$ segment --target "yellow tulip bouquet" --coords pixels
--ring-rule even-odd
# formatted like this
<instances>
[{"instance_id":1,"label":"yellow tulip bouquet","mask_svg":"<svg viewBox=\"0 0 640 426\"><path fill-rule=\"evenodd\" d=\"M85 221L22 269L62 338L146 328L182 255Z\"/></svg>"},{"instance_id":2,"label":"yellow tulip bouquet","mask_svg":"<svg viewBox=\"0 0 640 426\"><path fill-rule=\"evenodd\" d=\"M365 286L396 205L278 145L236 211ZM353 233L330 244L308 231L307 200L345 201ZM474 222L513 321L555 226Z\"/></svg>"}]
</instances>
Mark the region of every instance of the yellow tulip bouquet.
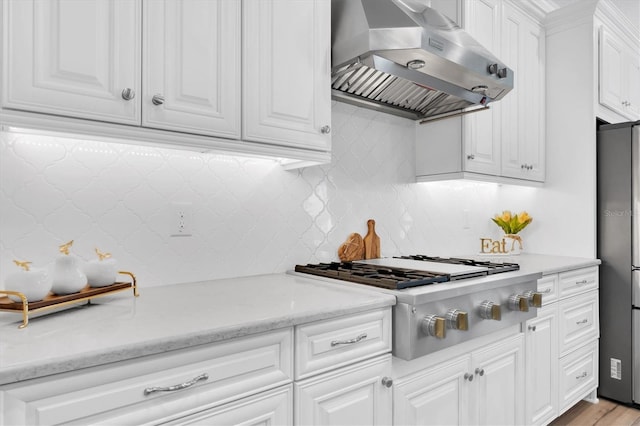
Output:
<instances>
[{"instance_id":1,"label":"yellow tulip bouquet","mask_svg":"<svg viewBox=\"0 0 640 426\"><path fill-rule=\"evenodd\" d=\"M507 235L517 234L519 232L532 222L532 217L525 211L518 214L514 214L510 211L506 210L500 214L496 214L492 221L498 225Z\"/></svg>"},{"instance_id":2,"label":"yellow tulip bouquet","mask_svg":"<svg viewBox=\"0 0 640 426\"><path fill-rule=\"evenodd\" d=\"M505 210L500 214L496 214L492 221L498 225L505 233L504 237L512 240L511 243L510 253L515 254L519 254L520 250L522 250L522 240L520 236L516 235L519 232L532 222L532 217L525 211L518 214L514 214L510 211ZM517 249L515 245L517 241L519 247ZM506 249L506 243L505 245L505 251Z\"/></svg>"}]
</instances>

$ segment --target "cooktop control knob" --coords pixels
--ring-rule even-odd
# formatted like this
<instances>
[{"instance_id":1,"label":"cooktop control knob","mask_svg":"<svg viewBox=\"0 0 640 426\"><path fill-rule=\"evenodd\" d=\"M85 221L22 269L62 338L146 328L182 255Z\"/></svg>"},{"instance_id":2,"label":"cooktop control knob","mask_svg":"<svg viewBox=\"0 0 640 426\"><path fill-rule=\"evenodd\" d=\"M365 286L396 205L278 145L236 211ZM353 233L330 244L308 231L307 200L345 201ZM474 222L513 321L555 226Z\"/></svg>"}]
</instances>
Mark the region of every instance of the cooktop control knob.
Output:
<instances>
[{"instance_id":1,"label":"cooktop control knob","mask_svg":"<svg viewBox=\"0 0 640 426\"><path fill-rule=\"evenodd\" d=\"M445 338L446 333L445 330L445 324L446 322L444 318L434 315L428 315L423 319L421 327L424 333L429 336L433 336L440 339Z\"/></svg>"},{"instance_id":2,"label":"cooktop control knob","mask_svg":"<svg viewBox=\"0 0 640 426\"><path fill-rule=\"evenodd\" d=\"M468 313L457 309L450 309L445 315L446 322L447 328L465 331L469 329L468 320Z\"/></svg>"},{"instance_id":3,"label":"cooktop control knob","mask_svg":"<svg viewBox=\"0 0 640 426\"><path fill-rule=\"evenodd\" d=\"M501 321L501 306L490 301L486 300L480 304L479 313L483 319L494 320Z\"/></svg>"},{"instance_id":4,"label":"cooktop control knob","mask_svg":"<svg viewBox=\"0 0 640 426\"><path fill-rule=\"evenodd\" d=\"M510 296L509 295L508 304L509 308L514 311L528 312L529 308L528 297L521 295L515 294Z\"/></svg>"},{"instance_id":5,"label":"cooktop control knob","mask_svg":"<svg viewBox=\"0 0 640 426\"><path fill-rule=\"evenodd\" d=\"M528 300L529 306L539 308L542 306L542 293L537 292L529 290L523 294Z\"/></svg>"}]
</instances>

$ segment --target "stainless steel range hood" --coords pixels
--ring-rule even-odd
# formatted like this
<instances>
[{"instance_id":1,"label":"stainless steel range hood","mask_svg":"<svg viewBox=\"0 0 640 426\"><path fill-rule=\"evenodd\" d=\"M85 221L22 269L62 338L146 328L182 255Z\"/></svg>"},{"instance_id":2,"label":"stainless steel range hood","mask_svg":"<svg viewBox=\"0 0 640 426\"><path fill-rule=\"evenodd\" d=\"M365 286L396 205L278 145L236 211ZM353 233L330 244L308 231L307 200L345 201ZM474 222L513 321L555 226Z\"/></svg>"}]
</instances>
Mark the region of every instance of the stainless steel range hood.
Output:
<instances>
[{"instance_id":1,"label":"stainless steel range hood","mask_svg":"<svg viewBox=\"0 0 640 426\"><path fill-rule=\"evenodd\" d=\"M431 120L484 109L488 104L504 97L513 87L514 72L497 59L452 21L435 10L420 4L420 0L332 0L332 97L337 100L409 118Z\"/></svg>"}]
</instances>

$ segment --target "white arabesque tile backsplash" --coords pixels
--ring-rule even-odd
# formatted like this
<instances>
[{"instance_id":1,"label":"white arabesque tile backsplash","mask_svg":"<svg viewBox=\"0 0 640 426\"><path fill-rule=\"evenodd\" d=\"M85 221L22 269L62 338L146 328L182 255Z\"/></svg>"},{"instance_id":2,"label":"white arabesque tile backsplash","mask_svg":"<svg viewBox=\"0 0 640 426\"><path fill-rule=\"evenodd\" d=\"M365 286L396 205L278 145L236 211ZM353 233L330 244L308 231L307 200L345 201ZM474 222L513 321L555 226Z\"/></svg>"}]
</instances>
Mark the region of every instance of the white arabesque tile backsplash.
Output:
<instances>
[{"instance_id":1,"label":"white arabesque tile backsplash","mask_svg":"<svg viewBox=\"0 0 640 426\"><path fill-rule=\"evenodd\" d=\"M36 266L47 266L58 254L58 245L74 239L72 252L84 260L94 259L94 247L112 253L121 268L136 273L141 287L286 271L301 263L337 260L337 248L353 231L365 235L367 218L375 219L383 256L416 253L443 255L478 252L480 236L499 236L498 229L488 219L501 209L529 209L535 219L535 189L468 183L415 184L415 122L339 103L333 103L333 158L330 164L286 172L276 161L114 143L7 132L0 133L0 281L16 268L12 259L29 260ZM192 237L172 237L171 215L171 202L192 203ZM525 235L526 249L534 251L542 244ZM536 221L526 230L535 232Z\"/></svg>"}]
</instances>

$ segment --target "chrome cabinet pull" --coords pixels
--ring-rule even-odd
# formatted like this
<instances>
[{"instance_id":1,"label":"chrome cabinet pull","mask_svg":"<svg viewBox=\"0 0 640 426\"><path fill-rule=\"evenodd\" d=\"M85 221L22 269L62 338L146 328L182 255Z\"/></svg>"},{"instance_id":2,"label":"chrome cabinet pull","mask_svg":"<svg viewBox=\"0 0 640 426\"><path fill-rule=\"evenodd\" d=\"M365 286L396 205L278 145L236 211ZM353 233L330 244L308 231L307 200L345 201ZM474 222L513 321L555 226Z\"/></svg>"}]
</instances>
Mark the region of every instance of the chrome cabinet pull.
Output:
<instances>
[{"instance_id":1,"label":"chrome cabinet pull","mask_svg":"<svg viewBox=\"0 0 640 426\"><path fill-rule=\"evenodd\" d=\"M547 288L546 290L541 293L546 293L544 294L549 293L551 292L551 288Z\"/></svg>"},{"instance_id":2,"label":"chrome cabinet pull","mask_svg":"<svg viewBox=\"0 0 640 426\"><path fill-rule=\"evenodd\" d=\"M198 382L207 380L209 378L208 374L204 373L188 381L183 383L171 386L165 387L149 387L144 390L144 395L148 395L155 392L168 392L180 390L191 387Z\"/></svg>"},{"instance_id":3,"label":"chrome cabinet pull","mask_svg":"<svg viewBox=\"0 0 640 426\"><path fill-rule=\"evenodd\" d=\"M577 325L586 324L588 321L588 319L582 319L584 320L577 321L576 324Z\"/></svg>"},{"instance_id":4,"label":"chrome cabinet pull","mask_svg":"<svg viewBox=\"0 0 640 426\"><path fill-rule=\"evenodd\" d=\"M382 381L382 385L388 388L392 387L393 383L393 382L392 378L388 377L383 377L381 383Z\"/></svg>"},{"instance_id":5,"label":"chrome cabinet pull","mask_svg":"<svg viewBox=\"0 0 640 426\"><path fill-rule=\"evenodd\" d=\"M465 373L463 377L465 378L463 379L470 381L470 382L474 380L473 379L474 375L469 373Z\"/></svg>"},{"instance_id":6,"label":"chrome cabinet pull","mask_svg":"<svg viewBox=\"0 0 640 426\"><path fill-rule=\"evenodd\" d=\"M530 331L535 332L537 327L535 326L537 325L529 325L528 328Z\"/></svg>"},{"instance_id":7,"label":"chrome cabinet pull","mask_svg":"<svg viewBox=\"0 0 640 426\"><path fill-rule=\"evenodd\" d=\"M586 371L583 371L581 375L577 376L576 375L576 379L582 379L587 377L588 375Z\"/></svg>"},{"instance_id":8,"label":"chrome cabinet pull","mask_svg":"<svg viewBox=\"0 0 640 426\"><path fill-rule=\"evenodd\" d=\"M135 96L135 92L133 89L129 88L125 88L121 93L121 95L123 99L128 101L134 98Z\"/></svg>"},{"instance_id":9,"label":"chrome cabinet pull","mask_svg":"<svg viewBox=\"0 0 640 426\"><path fill-rule=\"evenodd\" d=\"M587 284L589 282L586 279L581 281L576 281L576 285L578 286L582 286Z\"/></svg>"},{"instance_id":10,"label":"chrome cabinet pull","mask_svg":"<svg viewBox=\"0 0 640 426\"><path fill-rule=\"evenodd\" d=\"M485 372L483 368L476 368L475 370L475 374L480 376L484 376Z\"/></svg>"},{"instance_id":11,"label":"chrome cabinet pull","mask_svg":"<svg viewBox=\"0 0 640 426\"><path fill-rule=\"evenodd\" d=\"M355 338L347 340L335 340L330 343L332 347L345 344L352 344L357 343L367 338L367 333L363 333L361 334Z\"/></svg>"},{"instance_id":12,"label":"chrome cabinet pull","mask_svg":"<svg viewBox=\"0 0 640 426\"><path fill-rule=\"evenodd\" d=\"M329 134L331 131L331 127L327 125L324 125L320 130L322 134Z\"/></svg>"},{"instance_id":13,"label":"chrome cabinet pull","mask_svg":"<svg viewBox=\"0 0 640 426\"><path fill-rule=\"evenodd\" d=\"M160 105L164 104L165 100L165 98L163 95L159 94L155 94L152 98L152 103L155 105Z\"/></svg>"},{"instance_id":14,"label":"chrome cabinet pull","mask_svg":"<svg viewBox=\"0 0 640 426\"><path fill-rule=\"evenodd\" d=\"M470 155L467 155L467 159L470 160L474 160L475 158L476 157L472 154L468 154Z\"/></svg>"}]
</instances>

